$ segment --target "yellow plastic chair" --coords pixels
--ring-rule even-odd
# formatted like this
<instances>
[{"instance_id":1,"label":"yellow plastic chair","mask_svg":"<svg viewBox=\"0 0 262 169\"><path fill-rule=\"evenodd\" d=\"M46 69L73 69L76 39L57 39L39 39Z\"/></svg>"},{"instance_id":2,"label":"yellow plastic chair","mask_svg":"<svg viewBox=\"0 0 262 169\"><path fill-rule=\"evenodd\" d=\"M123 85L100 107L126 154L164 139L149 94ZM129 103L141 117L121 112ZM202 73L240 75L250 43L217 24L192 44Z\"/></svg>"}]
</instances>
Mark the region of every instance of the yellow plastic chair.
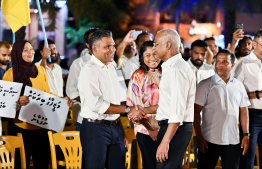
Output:
<instances>
[{"instance_id":1,"label":"yellow plastic chair","mask_svg":"<svg viewBox=\"0 0 262 169\"><path fill-rule=\"evenodd\" d=\"M68 112L68 116L66 120L65 127L64 125L64 130L62 131L75 131L76 129L76 124L74 119L73 114L72 108L69 108Z\"/></svg>"},{"instance_id":2,"label":"yellow plastic chair","mask_svg":"<svg viewBox=\"0 0 262 169\"><path fill-rule=\"evenodd\" d=\"M50 144L51 153L52 165L52 169L57 169L57 165L66 166L67 169L71 169L82 168L82 148L80 140L79 131L71 131L55 133L54 134L50 131L48 131L48 133ZM61 149L66 160L62 161L58 161L56 157L56 151L55 146L58 145Z\"/></svg>"},{"instance_id":3,"label":"yellow plastic chair","mask_svg":"<svg viewBox=\"0 0 262 169\"><path fill-rule=\"evenodd\" d=\"M128 128L124 128L125 134L127 138L128 142L128 150L126 154L126 169L130 169L131 167L131 162L132 164L131 159L131 150L133 145L132 142L135 139L136 140L136 135L135 137L134 129ZM142 167L142 161L141 152L137 142L136 142L137 150L137 157L138 165L137 167L133 167L131 168L136 168L141 169Z\"/></svg>"},{"instance_id":4,"label":"yellow plastic chair","mask_svg":"<svg viewBox=\"0 0 262 169\"><path fill-rule=\"evenodd\" d=\"M17 136L11 136L7 135L3 136L0 136L0 168L14 168L15 150L17 148L21 149L20 150L21 166L21 168L26 168L26 162L24 146L22 135L21 133L18 133Z\"/></svg>"}]
</instances>

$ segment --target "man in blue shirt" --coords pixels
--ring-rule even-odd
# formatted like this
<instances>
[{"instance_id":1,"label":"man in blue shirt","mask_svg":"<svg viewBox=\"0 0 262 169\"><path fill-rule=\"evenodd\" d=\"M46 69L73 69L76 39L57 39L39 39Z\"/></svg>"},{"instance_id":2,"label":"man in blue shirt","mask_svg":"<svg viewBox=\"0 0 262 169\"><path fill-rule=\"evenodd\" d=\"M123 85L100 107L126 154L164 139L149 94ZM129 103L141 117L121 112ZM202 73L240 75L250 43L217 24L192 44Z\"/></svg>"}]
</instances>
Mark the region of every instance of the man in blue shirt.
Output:
<instances>
[{"instance_id":1,"label":"man in blue shirt","mask_svg":"<svg viewBox=\"0 0 262 169\"><path fill-rule=\"evenodd\" d=\"M2 77L7 70L12 67L11 60L9 59L11 59L10 55L11 57L11 51L12 47L8 42L2 41L0 43L0 79L2 79Z\"/></svg>"}]
</instances>

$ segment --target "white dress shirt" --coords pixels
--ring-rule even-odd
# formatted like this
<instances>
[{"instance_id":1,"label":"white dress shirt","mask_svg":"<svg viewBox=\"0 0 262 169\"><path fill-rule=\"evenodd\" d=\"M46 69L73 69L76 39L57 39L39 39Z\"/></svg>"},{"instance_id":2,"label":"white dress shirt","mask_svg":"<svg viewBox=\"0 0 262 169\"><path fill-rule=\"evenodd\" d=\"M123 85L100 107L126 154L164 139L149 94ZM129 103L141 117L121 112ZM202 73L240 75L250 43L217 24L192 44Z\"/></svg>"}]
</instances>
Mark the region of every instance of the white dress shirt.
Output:
<instances>
[{"instance_id":1,"label":"white dress shirt","mask_svg":"<svg viewBox=\"0 0 262 169\"><path fill-rule=\"evenodd\" d=\"M78 78L81 70L84 65L91 59L91 55L88 53L88 49L87 52L83 55L81 56L75 60L73 62L70 68L67 81L66 88L66 92L67 96L71 99L74 99L79 96L78 85Z\"/></svg>"},{"instance_id":2,"label":"white dress shirt","mask_svg":"<svg viewBox=\"0 0 262 169\"><path fill-rule=\"evenodd\" d=\"M256 55L252 51L250 54L239 60L234 70L234 77L241 81L244 85L248 93L249 92L253 92L257 90L261 91L262 89L262 65L261 60L258 59ZM250 104L249 108L259 109L262 109L262 98L260 99L254 98L256 99L250 99L251 105Z\"/></svg>"},{"instance_id":3,"label":"white dress shirt","mask_svg":"<svg viewBox=\"0 0 262 169\"><path fill-rule=\"evenodd\" d=\"M132 59L127 60L124 68L124 75L125 79L131 79L132 75L134 72L134 71L138 69L140 65L139 60L139 56L137 53L136 55L131 58Z\"/></svg>"},{"instance_id":4,"label":"white dress shirt","mask_svg":"<svg viewBox=\"0 0 262 169\"><path fill-rule=\"evenodd\" d=\"M110 103L116 105L120 105L119 81L117 75L115 66L110 62L106 65L104 64L93 55L92 55L90 60L80 71L78 87L81 100L81 111L80 116L87 118L101 120L101 119L110 120L115 120L121 115L117 114L105 114L110 105Z\"/></svg>"},{"instance_id":5,"label":"white dress shirt","mask_svg":"<svg viewBox=\"0 0 262 169\"><path fill-rule=\"evenodd\" d=\"M216 144L221 145L237 144L240 142L239 135L239 129L238 125L239 119L239 107L247 107L250 103L245 89L242 83L238 80L232 77L229 80L227 84L216 74L209 78L202 81L198 84L196 92L195 103L199 105L204 106L202 112L202 123L201 127L203 136L206 141Z\"/></svg>"},{"instance_id":6,"label":"white dress shirt","mask_svg":"<svg viewBox=\"0 0 262 169\"><path fill-rule=\"evenodd\" d=\"M55 63L54 62L54 66L53 69L50 68L46 65L45 69L46 71L48 82L50 88L50 92L51 92L58 95L58 96L63 97L63 83L64 85L62 74L62 70L60 66L61 65L59 65ZM38 61L40 62L34 63L37 65L41 65L42 60Z\"/></svg>"},{"instance_id":7,"label":"white dress shirt","mask_svg":"<svg viewBox=\"0 0 262 169\"><path fill-rule=\"evenodd\" d=\"M168 123L178 123L182 124L184 122L193 122L194 114L194 104L196 85L195 75L187 62L182 58L181 54L177 54L166 61L162 65L162 77L160 82L159 91L159 107L157 110L156 119L159 121L168 119Z\"/></svg>"},{"instance_id":8,"label":"white dress shirt","mask_svg":"<svg viewBox=\"0 0 262 169\"><path fill-rule=\"evenodd\" d=\"M216 73L215 72L212 66L205 63L203 63L203 65L198 69L195 67L191 61L191 59L187 59L189 60L187 61L194 72L194 73L196 77L196 84L200 83L199 82L212 76Z\"/></svg>"},{"instance_id":9,"label":"white dress shirt","mask_svg":"<svg viewBox=\"0 0 262 169\"><path fill-rule=\"evenodd\" d=\"M73 62L71 65L70 70L68 76L66 87L66 92L67 96L71 99L74 99L79 96L78 85L78 78L81 70L84 65L91 59L91 55L89 53L88 49L84 49L81 53L80 57L73 61ZM74 115L74 116L76 120L78 123L82 123L83 118L79 115L81 110L80 106L78 105L82 104L80 102L76 102L75 105L77 106L72 108Z\"/></svg>"}]
</instances>

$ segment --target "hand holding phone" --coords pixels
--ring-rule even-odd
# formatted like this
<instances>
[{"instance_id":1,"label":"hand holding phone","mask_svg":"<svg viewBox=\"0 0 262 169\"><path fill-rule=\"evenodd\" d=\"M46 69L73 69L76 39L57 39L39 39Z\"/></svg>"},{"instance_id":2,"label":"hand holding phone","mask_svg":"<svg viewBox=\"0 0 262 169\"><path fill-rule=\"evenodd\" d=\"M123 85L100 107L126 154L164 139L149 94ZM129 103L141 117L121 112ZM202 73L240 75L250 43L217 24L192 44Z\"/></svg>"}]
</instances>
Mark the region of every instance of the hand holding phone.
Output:
<instances>
[{"instance_id":1,"label":"hand holding phone","mask_svg":"<svg viewBox=\"0 0 262 169\"><path fill-rule=\"evenodd\" d=\"M243 32L243 24L239 23L237 24L235 24L235 30L242 29Z\"/></svg>"},{"instance_id":2,"label":"hand holding phone","mask_svg":"<svg viewBox=\"0 0 262 169\"><path fill-rule=\"evenodd\" d=\"M138 38L136 37L144 31L133 31L131 35L131 36L133 39Z\"/></svg>"}]
</instances>

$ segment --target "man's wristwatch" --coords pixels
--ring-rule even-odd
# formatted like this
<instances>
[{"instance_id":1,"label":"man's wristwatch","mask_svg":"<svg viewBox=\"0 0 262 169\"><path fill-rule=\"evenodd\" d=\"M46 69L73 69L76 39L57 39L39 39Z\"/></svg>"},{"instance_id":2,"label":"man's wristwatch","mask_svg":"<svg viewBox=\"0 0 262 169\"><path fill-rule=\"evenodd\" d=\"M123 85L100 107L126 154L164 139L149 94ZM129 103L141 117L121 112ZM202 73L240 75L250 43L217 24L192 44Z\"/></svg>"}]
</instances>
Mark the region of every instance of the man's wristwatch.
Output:
<instances>
[{"instance_id":1,"label":"man's wristwatch","mask_svg":"<svg viewBox=\"0 0 262 169\"><path fill-rule=\"evenodd\" d=\"M128 106L126 106L125 111L125 113L129 113L130 111L130 107Z\"/></svg>"},{"instance_id":2,"label":"man's wristwatch","mask_svg":"<svg viewBox=\"0 0 262 169\"><path fill-rule=\"evenodd\" d=\"M257 90L254 92L258 100L259 98L260 100L259 93L260 91Z\"/></svg>"},{"instance_id":3,"label":"man's wristwatch","mask_svg":"<svg viewBox=\"0 0 262 169\"><path fill-rule=\"evenodd\" d=\"M243 133L243 136L248 136L249 138L250 134L251 133Z\"/></svg>"}]
</instances>

